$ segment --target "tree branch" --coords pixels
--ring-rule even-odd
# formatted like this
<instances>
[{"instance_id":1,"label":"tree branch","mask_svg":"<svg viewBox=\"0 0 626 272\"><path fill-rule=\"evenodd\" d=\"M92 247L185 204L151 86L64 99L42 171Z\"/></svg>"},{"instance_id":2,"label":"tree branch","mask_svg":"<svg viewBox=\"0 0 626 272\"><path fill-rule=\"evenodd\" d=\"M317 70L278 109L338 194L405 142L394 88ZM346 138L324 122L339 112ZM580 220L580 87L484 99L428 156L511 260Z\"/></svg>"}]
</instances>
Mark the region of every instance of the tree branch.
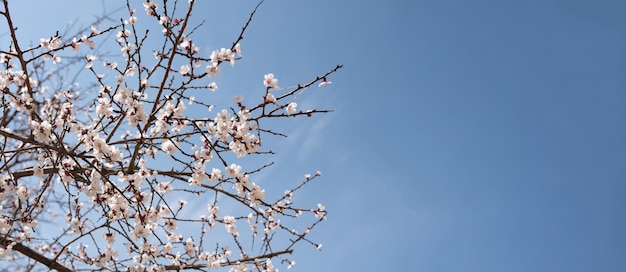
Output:
<instances>
[{"instance_id":1,"label":"tree branch","mask_svg":"<svg viewBox=\"0 0 626 272\"><path fill-rule=\"evenodd\" d=\"M26 256L44 265L50 269L55 270L62 272L72 272L72 270L66 267L52 259L50 259L37 252L26 246L20 243L17 243L5 240L4 238L0 238L0 244L5 247L11 246L13 250L17 251Z\"/></svg>"}]
</instances>

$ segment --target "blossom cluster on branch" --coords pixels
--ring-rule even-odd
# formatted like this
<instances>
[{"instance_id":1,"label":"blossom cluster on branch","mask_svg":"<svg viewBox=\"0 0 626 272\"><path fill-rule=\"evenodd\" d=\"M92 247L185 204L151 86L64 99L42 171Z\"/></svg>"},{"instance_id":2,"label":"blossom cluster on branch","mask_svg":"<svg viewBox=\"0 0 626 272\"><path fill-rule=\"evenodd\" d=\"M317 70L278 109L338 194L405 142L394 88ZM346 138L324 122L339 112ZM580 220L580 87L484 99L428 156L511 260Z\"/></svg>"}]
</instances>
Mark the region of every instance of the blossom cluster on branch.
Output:
<instances>
[{"instance_id":1,"label":"blossom cluster on branch","mask_svg":"<svg viewBox=\"0 0 626 272\"><path fill-rule=\"evenodd\" d=\"M11 43L6 50L0 50L0 88L2 92L2 115L0 119L0 257L16 266L64 271L91 270L128 271L207 270L225 267L232 271L276 271L278 262L291 268L295 263L289 256L300 241L321 249L321 244L310 240L310 232L327 217L323 204L312 207L299 207L294 200L294 193L322 174L305 175L299 185L272 199L266 198L266 191L255 178L255 174L270 167L273 163L250 168L240 161L249 156L275 156L264 144L264 138L285 136L280 132L264 126L263 120L309 116L330 110L300 110L296 102L297 96L311 87L330 85L328 78L343 66L337 66L305 83L282 89L272 72L258 77L258 96L249 100L237 95L232 105L214 106L211 94L219 88L214 79L220 77L224 63L234 67L243 58L242 47L243 35L263 0L254 9L233 44L204 56L192 38L202 25L190 25L196 1L145 1L136 8L130 0L125 3L128 16L106 27L103 19L73 35L56 34L41 38L38 45L24 48L11 16L8 0L4 0L1 14L7 22ZM205 201L202 212L186 200L199 196ZM101 45L120 48L115 54L98 54ZM72 73L81 75L79 85ZM154 28L159 29L158 34L147 31Z\"/></svg>"}]
</instances>

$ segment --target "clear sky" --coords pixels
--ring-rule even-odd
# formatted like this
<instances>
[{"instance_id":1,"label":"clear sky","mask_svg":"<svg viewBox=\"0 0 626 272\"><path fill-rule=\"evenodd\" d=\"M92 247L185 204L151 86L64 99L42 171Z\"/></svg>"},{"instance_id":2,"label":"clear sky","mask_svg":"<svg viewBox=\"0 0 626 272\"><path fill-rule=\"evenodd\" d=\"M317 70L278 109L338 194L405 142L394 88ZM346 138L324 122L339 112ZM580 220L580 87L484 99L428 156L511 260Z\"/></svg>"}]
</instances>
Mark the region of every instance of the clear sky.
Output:
<instances>
[{"instance_id":1,"label":"clear sky","mask_svg":"<svg viewBox=\"0 0 626 272\"><path fill-rule=\"evenodd\" d=\"M259 85L262 74L273 72L284 84L305 82L341 63L346 67L330 78L332 85L300 97L299 105L334 109L333 113L286 125L289 141L280 148L273 174L278 179L296 182L303 174L321 170L324 176L299 196L312 203L323 202L329 211L328 221L319 227L314 239L324 244L321 253L310 247L298 248L294 271L626 271L626 49L626 1L599 0L595 1L553 0L503 1L490 0L392 1L320 0L312 1L265 0L243 41L244 58L231 72L258 75L259 81L238 83L243 87ZM101 10L100 1L44 1L36 10L12 0L23 32L33 31L33 40L52 34L42 30L78 17L86 23ZM219 10L206 3L198 12L207 19L207 37L201 46L207 50L230 45L256 2L238 0Z\"/></svg>"}]
</instances>

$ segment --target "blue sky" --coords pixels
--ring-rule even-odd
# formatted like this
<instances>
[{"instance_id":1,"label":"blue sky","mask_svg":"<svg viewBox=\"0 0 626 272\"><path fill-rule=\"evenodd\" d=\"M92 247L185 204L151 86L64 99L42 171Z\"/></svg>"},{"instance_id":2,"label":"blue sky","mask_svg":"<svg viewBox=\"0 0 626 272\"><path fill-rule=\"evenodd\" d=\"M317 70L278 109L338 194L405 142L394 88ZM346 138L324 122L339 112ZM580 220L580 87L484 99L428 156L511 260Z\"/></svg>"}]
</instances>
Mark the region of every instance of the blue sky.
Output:
<instances>
[{"instance_id":1,"label":"blue sky","mask_svg":"<svg viewBox=\"0 0 626 272\"><path fill-rule=\"evenodd\" d=\"M291 135L287 143L278 148L277 166L271 172L276 179L296 182L303 174L321 170L324 175L301 196L306 201L324 203L329 211L328 220L313 237L324 245L322 252L302 246L296 254L296 271L621 271L626 267L626 67L626 2L605 0L593 1L498 1L492 0L464 1L302 1L266 0L243 40L244 58L231 72L259 76L259 81L238 82L237 88L259 85L261 75L271 71L286 85L303 82L342 63L346 67L331 77L332 86L302 95L297 102L304 107L331 108L335 112L304 121L287 122L285 130ZM19 24L35 41L50 34L42 30L78 17L87 22L100 10L100 3L42 1L47 8L32 10L13 1ZM219 10L208 5L196 11L208 19L203 47L209 50L230 45L256 2L238 0ZM73 5L67 13L43 13L49 8Z\"/></svg>"}]
</instances>

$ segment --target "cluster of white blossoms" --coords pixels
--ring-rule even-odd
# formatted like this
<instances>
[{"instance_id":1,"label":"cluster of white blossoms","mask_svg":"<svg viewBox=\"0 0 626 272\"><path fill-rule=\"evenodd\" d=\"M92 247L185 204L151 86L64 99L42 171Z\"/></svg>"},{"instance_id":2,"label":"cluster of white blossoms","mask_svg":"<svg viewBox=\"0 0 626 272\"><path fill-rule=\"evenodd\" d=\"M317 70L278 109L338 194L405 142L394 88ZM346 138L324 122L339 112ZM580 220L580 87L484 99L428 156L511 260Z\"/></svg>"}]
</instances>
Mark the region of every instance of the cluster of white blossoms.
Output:
<instances>
[{"instance_id":1,"label":"cluster of white blossoms","mask_svg":"<svg viewBox=\"0 0 626 272\"><path fill-rule=\"evenodd\" d=\"M215 50L211 52L210 58L211 64L206 68L208 73L209 68L217 66L220 63L225 61L230 63L233 67L236 59L235 53L241 58L242 54L241 46L238 42L232 49L226 48L222 48L219 50Z\"/></svg>"},{"instance_id":2,"label":"cluster of white blossoms","mask_svg":"<svg viewBox=\"0 0 626 272\"><path fill-rule=\"evenodd\" d=\"M27 82L26 83L27 78L23 71L4 70L0 72L0 89L5 90L12 86L16 86L20 90L16 93L8 97L10 107L18 111L25 111L33 107L33 97L28 93ZM2 55L0 58L0 64L3 64L9 67L15 67L14 59L5 53L0 53ZM38 81L28 77L28 83L32 87L38 86Z\"/></svg>"},{"instance_id":3,"label":"cluster of white blossoms","mask_svg":"<svg viewBox=\"0 0 626 272\"><path fill-rule=\"evenodd\" d=\"M219 141L227 143L231 151L237 155L237 157L242 157L248 154L253 153L258 151L261 145L260 138L255 134L251 133L251 131L259 129L258 128L255 122L249 121L250 114L247 110L243 109L238 112L236 116L231 117L227 110L224 109L218 112L213 122L209 123L207 128L209 133L219 140Z\"/></svg>"},{"instance_id":4,"label":"cluster of white blossoms","mask_svg":"<svg viewBox=\"0 0 626 272\"><path fill-rule=\"evenodd\" d=\"M254 183L250 182L250 178L249 174L243 173L241 165L232 164L226 167L226 173L227 177L235 179L233 187L236 191L239 196L244 197L244 195L248 201L249 199L249 205L254 206L259 205L261 201L263 201L265 197L265 191L259 186Z\"/></svg>"},{"instance_id":5,"label":"cluster of white blossoms","mask_svg":"<svg viewBox=\"0 0 626 272\"><path fill-rule=\"evenodd\" d=\"M267 73L250 100L238 94L233 101L208 117L199 113L213 110L214 96L229 92L228 86L219 86L213 82L222 72L222 65L233 65L242 58L241 40L243 31L231 47L203 53L191 37L196 29L189 25L194 2L190 0L187 13L175 8L176 2L142 1L145 16L128 7L129 16L109 28L91 27L69 39L56 35L41 39L35 47L22 50L15 46L0 52L0 84L5 112L0 129L0 257L11 261L23 247L31 247L38 254L53 261L43 264L51 269L153 271L192 269L216 269L226 266L232 271L277 271L278 261L289 269L296 263L283 256L292 253L295 243L309 243L319 249L321 245L308 240L310 231L326 218L326 208L320 204L316 208L298 207L292 202L294 193L320 174L306 176L298 185L277 197L269 192L278 185L256 173L271 165L252 167L246 164L251 157L274 154L267 146L262 146L262 138L283 135L258 120L308 115L328 111L300 110L296 101L297 95L310 86L327 86L332 83L326 78L340 67L296 87L281 88L274 73ZM75 82L68 83L67 68L58 64L67 52L77 55L70 60L81 68ZM155 36L163 39L156 42L138 26L145 21L151 21L164 31ZM112 38L113 54L102 55L93 48L106 42L107 32ZM155 58L146 58L143 52L154 52ZM292 225L294 219L306 223ZM147 47L159 43L155 50ZM208 209L197 210L198 204ZM42 231L40 221L47 225Z\"/></svg>"},{"instance_id":6,"label":"cluster of white blossoms","mask_svg":"<svg viewBox=\"0 0 626 272\"><path fill-rule=\"evenodd\" d=\"M89 137L94 133L88 133L84 139L86 140L86 148L89 149L89 143L93 143L93 154L95 158L99 161L103 160L105 155L111 161L116 162L120 162L122 159L122 154L118 147L107 144L105 139L103 139L97 136Z\"/></svg>"},{"instance_id":7,"label":"cluster of white blossoms","mask_svg":"<svg viewBox=\"0 0 626 272\"><path fill-rule=\"evenodd\" d=\"M40 122L33 120L30 122L30 126L33 132L33 135L37 141L44 143L49 143L52 139L51 135L52 131L52 125L46 120Z\"/></svg>"},{"instance_id":8,"label":"cluster of white blossoms","mask_svg":"<svg viewBox=\"0 0 626 272\"><path fill-rule=\"evenodd\" d=\"M120 87L117 93L113 98L115 102L122 104L124 109L126 113L126 119L130 126L136 126L140 123L145 125L148 119L148 116L144 110L144 103L139 98L147 99L147 94L134 91L130 88Z\"/></svg>"}]
</instances>

